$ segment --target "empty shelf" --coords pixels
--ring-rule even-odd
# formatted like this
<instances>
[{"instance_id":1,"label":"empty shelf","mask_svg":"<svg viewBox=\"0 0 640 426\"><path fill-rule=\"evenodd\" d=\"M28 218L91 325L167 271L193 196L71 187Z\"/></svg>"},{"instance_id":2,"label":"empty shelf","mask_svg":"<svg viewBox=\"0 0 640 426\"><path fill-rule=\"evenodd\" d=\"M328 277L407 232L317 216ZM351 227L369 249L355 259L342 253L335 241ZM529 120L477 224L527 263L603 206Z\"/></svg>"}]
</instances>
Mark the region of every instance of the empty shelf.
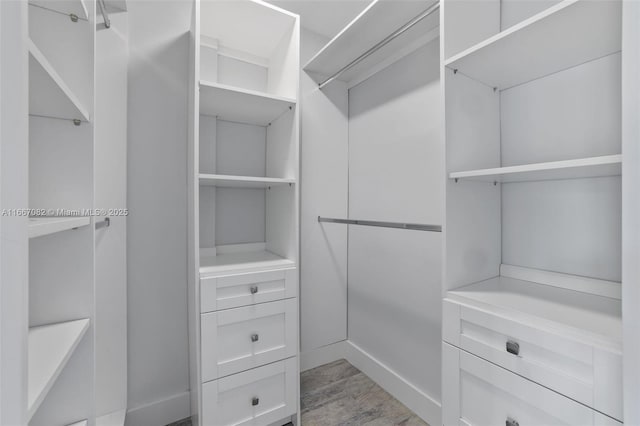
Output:
<instances>
[{"instance_id":1,"label":"empty shelf","mask_svg":"<svg viewBox=\"0 0 640 426\"><path fill-rule=\"evenodd\" d=\"M215 256L201 256L200 261L200 273L212 274L233 271L257 269L279 268L295 266L295 262L291 260L286 259L268 251L264 250L262 251L240 252L219 254Z\"/></svg>"},{"instance_id":2,"label":"empty shelf","mask_svg":"<svg viewBox=\"0 0 640 426\"><path fill-rule=\"evenodd\" d=\"M29 111L30 115L58 118L73 120L89 121L89 115L76 96L58 74L42 53L30 39L28 43L29 49Z\"/></svg>"},{"instance_id":3,"label":"empty shelf","mask_svg":"<svg viewBox=\"0 0 640 426\"><path fill-rule=\"evenodd\" d=\"M87 426L88 424L87 420L83 420L79 422L78 422L68 425L69 426ZM95 424L98 425L98 423ZM96 421L97 423L97 420Z\"/></svg>"},{"instance_id":4,"label":"empty shelf","mask_svg":"<svg viewBox=\"0 0 640 426\"><path fill-rule=\"evenodd\" d=\"M560 3L446 60L445 65L490 86L505 89L523 83L617 52L621 50L621 1L565 0Z\"/></svg>"},{"instance_id":5,"label":"empty shelf","mask_svg":"<svg viewBox=\"0 0 640 426\"><path fill-rule=\"evenodd\" d=\"M561 329L578 337L620 351L622 340L621 301L616 299L594 295L538 283L500 276L447 292L447 298L454 301L490 311L517 321L533 321L540 326L556 330Z\"/></svg>"},{"instance_id":6,"label":"empty shelf","mask_svg":"<svg viewBox=\"0 0 640 426\"><path fill-rule=\"evenodd\" d=\"M221 84L200 81L200 114L214 116L224 120L266 126L278 118L288 110L294 107L296 103L295 99L290 99L256 91L238 88Z\"/></svg>"},{"instance_id":7,"label":"empty shelf","mask_svg":"<svg viewBox=\"0 0 640 426\"><path fill-rule=\"evenodd\" d=\"M281 185L290 185L295 183L295 179L270 178L264 177L254 177L242 176L224 175L204 174L200 174L199 179L201 185L224 187L251 188L264 188Z\"/></svg>"},{"instance_id":8,"label":"empty shelf","mask_svg":"<svg viewBox=\"0 0 640 426\"><path fill-rule=\"evenodd\" d=\"M304 67L305 71L313 73L312 77L319 83L323 82L326 78L332 76L380 42L429 8L435 2L431 1L407 1L401 2L376 0L372 3L314 56ZM343 73L338 79L348 82L361 73L401 53L403 49L415 47L429 38L429 31L438 27L439 23L438 13L434 13L411 28L358 64ZM438 37L436 32L431 38Z\"/></svg>"},{"instance_id":9,"label":"empty shelf","mask_svg":"<svg viewBox=\"0 0 640 426\"><path fill-rule=\"evenodd\" d=\"M449 177L453 179L461 179L491 182L514 182L567 179L621 175L621 165L622 159L621 155L610 155L597 157L522 165L466 171L450 173Z\"/></svg>"},{"instance_id":10,"label":"empty shelf","mask_svg":"<svg viewBox=\"0 0 640 426\"><path fill-rule=\"evenodd\" d=\"M29 218L28 232L29 238L33 238L55 233L90 225L90 217L39 217L37 218Z\"/></svg>"},{"instance_id":11,"label":"empty shelf","mask_svg":"<svg viewBox=\"0 0 640 426\"><path fill-rule=\"evenodd\" d=\"M75 14L78 18L86 20L88 19L88 11L84 0L29 0L29 4L41 7L68 15Z\"/></svg>"},{"instance_id":12,"label":"empty shelf","mask_svg":"<svg viewBox=\"0 0 640 426\"><path fill-rule=\"evenodd\" d=\"M82 319L66 322L30 328L28 338L28 419L32 417L46 396L72 355L89 326L89 319Z\"/></svg>"}]
</instances>

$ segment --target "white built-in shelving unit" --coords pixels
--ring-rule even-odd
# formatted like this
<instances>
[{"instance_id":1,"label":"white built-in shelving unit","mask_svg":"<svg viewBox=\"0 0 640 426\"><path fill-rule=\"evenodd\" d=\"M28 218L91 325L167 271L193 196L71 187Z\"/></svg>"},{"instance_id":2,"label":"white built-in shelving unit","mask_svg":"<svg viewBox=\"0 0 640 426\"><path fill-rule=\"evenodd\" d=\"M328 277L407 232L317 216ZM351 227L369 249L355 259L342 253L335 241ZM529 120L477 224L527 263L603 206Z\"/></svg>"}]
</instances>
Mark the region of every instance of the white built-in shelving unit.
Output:
<instances>
[{"instance_id":1,"label":"white built-in shelving unit","mask_svg":"<svg viewBox=\"0 0 640 426\"><path fill-rule=\"evenodd\" d=\"M195 1L191 34L190 153L189 290L192 417L201 425L249 421L253 424L285 424L293 420L298 422L298 354L297 279L298 234L298 139L299 17L261 1L220 2L213 1ZM273 325L279 332L273 335L266 330ZM228 361L227 356L237 357L236 361ZM267 311L275 324L266 319Z\"/></svg>"},{"instance_id":2,"label":"white built-in shelving unit","mask_svg":"<svg viewBox=\"0 0 640 426\"><path fill-rule=\"evenodd\" d=\"M621 152L621 127L622 1L567 0L526 5L511 1L478 7L470 2L444 2L442 35L447 168L443 340L443 424L478 424L517 423L548 424L559 421L614 425L623 421L622 392L622 272L621 178L624 158ZM503 374L481 375L479 368L490 369L491 362L509 371Z\"/></svg>"}]
</instances>

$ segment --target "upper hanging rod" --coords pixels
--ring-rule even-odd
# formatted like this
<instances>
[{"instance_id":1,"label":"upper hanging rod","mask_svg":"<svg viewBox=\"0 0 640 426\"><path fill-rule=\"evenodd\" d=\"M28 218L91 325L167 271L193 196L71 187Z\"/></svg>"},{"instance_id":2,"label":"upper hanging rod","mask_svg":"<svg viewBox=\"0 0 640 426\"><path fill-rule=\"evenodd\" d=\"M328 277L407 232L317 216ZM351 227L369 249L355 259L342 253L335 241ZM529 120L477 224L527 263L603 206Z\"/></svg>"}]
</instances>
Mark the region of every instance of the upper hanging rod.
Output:
<instances>
[{"instance_id":1,"label":"upper hanging rod","mask_svg":"<svg viewBox=\"0 0 640 426\"><path fill-rule=\"evenodd\" d=\"M103 18L105 27L109 29L111 25L106 6L105 1L106 0L98 0Z\"/></svg>"},{"instance_id":2,"label":"upper hanging rod","mask_svg":"<svg viewBox=\"0 0 640 426\"><path fill-rule=\"evenodd\" d=\"M440 8L440 2L438 1L430 7L397 30L378 43L354 60L318 85L320 89L336 79L346 71L356 65L369 56L396 38L433 13Z\"/></svg>"},{"instance_id":3,"label":"upper hanging rod","mask_svg":"<svg viewBox=\"0 0 640 426\"><path fill-rule=\"evenodd\" d=\"M442 226L438 225L420 224L390 222L359 220L345 219L329 218L318 216L318 222L338 223L343 224L349 224L367 226L381 227L402 229L435 232L442 232Z\"/></svg>"}]
</instances>

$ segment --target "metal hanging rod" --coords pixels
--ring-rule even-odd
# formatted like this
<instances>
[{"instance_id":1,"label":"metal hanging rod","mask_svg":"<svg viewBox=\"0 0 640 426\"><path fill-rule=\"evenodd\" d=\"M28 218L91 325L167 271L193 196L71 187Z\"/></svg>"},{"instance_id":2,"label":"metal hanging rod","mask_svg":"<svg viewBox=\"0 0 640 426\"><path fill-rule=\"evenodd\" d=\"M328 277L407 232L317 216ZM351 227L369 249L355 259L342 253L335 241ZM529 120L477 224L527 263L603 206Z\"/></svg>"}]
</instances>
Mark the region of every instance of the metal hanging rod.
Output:
<instances>
[{"instance_id":1,"label":"metal hanging rod","mask_svg":"<svg viewBox=\"0 0 640 426\"><path fill-rule=\"evenodd\" d=\"M418 23L438 10L440 6L440 2L438 1L433 5L404 25L398 29L351 62L321 83L319 85L320 90L325 86L330 83L351 68L361 62L366 58L408 30Z\"/></svg>"},{"instance_id":2,"label":"metal hanging rod","mask_svg":"<svg viewBox=\"0 0 640 426\"><path fill-rule=\"evenodd\" d=\"M103 220L95 223L95 227L96 231L98 229L105 228L110 226L110 219L111 218L107 217Z\"/></svg>"},{"instance_id":3,"label":"metal hanging rod","mask_svg":"<svg viewBox=\"0 0 640 426\"><path fill-rule=\"evenodd\" d=\"M109 29L111 25L107 10L106 3L105 5L105 0L98 0L103 18L105 27Z\"/></svg>"},{"instance_id":4,"label":"metal hanging rod","mask_svg":"<svg viewBox=\"0 0 640 426\"><path fill-rule=\"evenodd\" d=\"M391 228L436 232L442 232L442 225L417 224L407 223L390 222L346 219L329 218L318 216L318 222L336 223L345 224L367 226Z\"/></svg>"}]
</instances>

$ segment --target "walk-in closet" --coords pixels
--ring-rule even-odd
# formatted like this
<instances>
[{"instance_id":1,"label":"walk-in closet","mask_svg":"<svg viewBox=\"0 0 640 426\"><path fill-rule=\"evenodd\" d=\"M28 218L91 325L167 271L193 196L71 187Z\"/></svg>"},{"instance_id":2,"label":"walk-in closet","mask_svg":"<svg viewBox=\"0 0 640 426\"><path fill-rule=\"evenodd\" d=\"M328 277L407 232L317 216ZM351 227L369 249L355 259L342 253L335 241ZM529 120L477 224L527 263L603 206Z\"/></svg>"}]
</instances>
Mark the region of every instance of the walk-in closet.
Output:
<instances>
[{"instance_id":1,"label":"walk-in closet","mask_svg":"<svg viewBox=\"0 0 640 426\"><path fill-rule=\"evenodd\" d=\"M640 425L640 1L627 0L0 0L0 426L593 426Z\"/></svg>"}]
</instances>

